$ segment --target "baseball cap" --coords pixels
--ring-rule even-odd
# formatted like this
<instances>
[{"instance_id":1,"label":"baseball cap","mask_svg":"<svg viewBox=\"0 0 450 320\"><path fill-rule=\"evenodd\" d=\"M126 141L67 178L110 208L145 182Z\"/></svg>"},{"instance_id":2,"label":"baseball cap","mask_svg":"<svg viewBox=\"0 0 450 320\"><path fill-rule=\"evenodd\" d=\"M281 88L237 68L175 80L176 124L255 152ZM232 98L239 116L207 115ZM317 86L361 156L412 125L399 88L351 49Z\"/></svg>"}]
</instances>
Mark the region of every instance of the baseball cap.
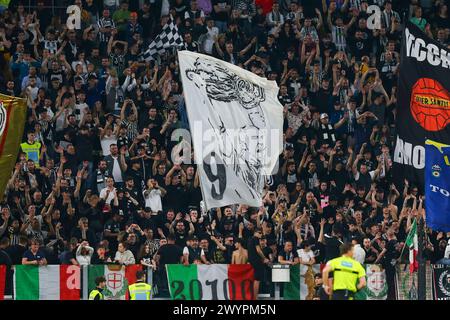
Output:
<instances>
[{"instance_id":1,"label":"baseball cap","mask_svg":"<svg viewBox=\"0 0 450 320\"><path fill-rule=\"evenodd\" d=\"M323 112L320 116L320 119L328 118L328 114L324 113Z\"/></svg>"},{"instance_id":2,"label":"baseball cap","mask_svg":"<svg viewBox=\"0 0 450 320\"><path fill-rule=\"evenodd\" d=\"M131 12L130 15L130 17L138 17L138 14L135 12Z\"/></svg>"}]
</instances>

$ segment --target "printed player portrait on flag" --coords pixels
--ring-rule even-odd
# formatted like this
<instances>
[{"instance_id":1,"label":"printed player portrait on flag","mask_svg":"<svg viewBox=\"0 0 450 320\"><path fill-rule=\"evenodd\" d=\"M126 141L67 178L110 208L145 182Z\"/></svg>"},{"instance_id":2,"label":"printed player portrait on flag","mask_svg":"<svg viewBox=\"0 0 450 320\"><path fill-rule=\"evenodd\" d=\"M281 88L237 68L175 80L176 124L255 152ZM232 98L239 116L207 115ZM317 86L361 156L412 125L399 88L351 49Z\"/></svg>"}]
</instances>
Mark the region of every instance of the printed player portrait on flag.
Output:
<instances>
[{"instance_id":1,"label":"printed player portrait on flag","mask_svg":"<svg viewBox=\"0 0 450 320\"><path fill-rule=\"evenodd\" d=\"M282 137L283 108L277 99L278 88L276 84L235 66L204 55L181 51L179 55L181 73L188 116L194 144L195 160L200 166L202 189L207 207L239 203L257 206L261 205L261 196L266 176L271 174L277 163L278 157L282 149L281 141Z\"/></svg>"}]
</instances>

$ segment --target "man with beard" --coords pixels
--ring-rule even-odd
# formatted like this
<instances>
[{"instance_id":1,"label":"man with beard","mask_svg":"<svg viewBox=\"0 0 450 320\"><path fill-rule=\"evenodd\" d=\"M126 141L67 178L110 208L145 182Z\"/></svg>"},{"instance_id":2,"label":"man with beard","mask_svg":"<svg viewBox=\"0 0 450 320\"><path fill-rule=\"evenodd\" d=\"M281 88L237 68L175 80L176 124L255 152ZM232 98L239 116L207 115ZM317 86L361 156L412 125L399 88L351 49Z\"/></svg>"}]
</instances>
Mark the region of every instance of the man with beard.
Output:
<instances>
[{"instance_id":1,"label":"man with beard","mask_svg":"<svg viewBox=\"0 0 450 320\"><path fill-rule=\"evenodd\" d=\"M183 263L184 265L188 265L196 263L201 263L201 256L202 250L199 246L199 241L197 237L195 236L190 236L187 240L186 245L183 250L183 254L184 258Z\"/></svg>"},{"instance_id":2,"label":"man with beard","mask_svg":"<svg viewBox=\"0 0 450 320\"><path fill-rule=\"evenodd\" d=\"M223 210L223 216L222 213L222 209L219 208L217 212L217 217L219 222L218 225L218 231L222 234L231 234L235 232L236 230L236 219L231 207L226 206Z\"/></svg>"},{"instance_id":3,"label":"man with beard","mask_svg":"<svg viewBox=\"0 0 450 320\"><path fill-rule=\"evenodd\" d=\"M136 200L139 203L143 203L143 199L142 194L138 191L142 186L142 182L136 185L133 177L128 175L125 179L125 186L124 190L125 196L126 198L131 200L131 198Z\"/></svg>"},{"instance_id":4,"label":"man with beard","mask_svg":"<svg viewBox=\"0 0 450 320\"><path fill-rule=\"evenodd\" d=\"M308 214L308 215L311 220L311 222L314 226L318 225L319 221L320 221L320 217L323 213L323 210L313 192L308 192L306 195L306 201L303 202L299 207L298 211L303 213L305 209Z\"/></svg>"},{"instance_id":5,"label":"man with beard","mask_svg":"<svg viewBox=\"0 0 450 320\"><path fill-rule=\"evenodd\" d=\"M101 190L105 188L106 186L106 178L111 175L110 174L107 167L107 163L105 160L101 160L98 165L98 170L97 168L95 179L96 177L96 183L97 187L96 189L96 193L100 194Z\"/></svg>"},{"instance_id":6,"label":"man with beard","mask_svg":"<svg viewBox=\"0 0 450 320\"><path fill-rule=\"evenodd\" d=\"M180 246L180 247L184 247L188 238L188 236L192 236L195 230L191 220L190 215L186 214L185 216L183 213L179 212L176 217L176 218L172 223L170 226L170 234L174 235L176 239L176 244ZM183 218L184 215L184 220Z\"/></svg>"}]
</instances>

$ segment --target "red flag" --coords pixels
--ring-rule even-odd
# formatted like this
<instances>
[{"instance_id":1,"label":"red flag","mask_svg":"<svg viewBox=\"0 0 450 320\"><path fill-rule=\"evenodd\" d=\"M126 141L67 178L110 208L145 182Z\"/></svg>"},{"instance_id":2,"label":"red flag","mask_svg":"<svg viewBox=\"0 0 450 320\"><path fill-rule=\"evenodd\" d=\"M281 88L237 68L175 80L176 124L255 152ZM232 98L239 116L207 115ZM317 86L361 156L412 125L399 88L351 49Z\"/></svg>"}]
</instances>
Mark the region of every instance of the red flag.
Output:
<instances>
[{"instance_id":1,"label":"red flag","mask_svg":"<svg viewBox=\"0 0 450 320\"><path fill-rule=\"evenodd\" d=\"M4 295L6 279L6 265L0 265L0 300L4 300Z\"/></svg>"}]
</instances>

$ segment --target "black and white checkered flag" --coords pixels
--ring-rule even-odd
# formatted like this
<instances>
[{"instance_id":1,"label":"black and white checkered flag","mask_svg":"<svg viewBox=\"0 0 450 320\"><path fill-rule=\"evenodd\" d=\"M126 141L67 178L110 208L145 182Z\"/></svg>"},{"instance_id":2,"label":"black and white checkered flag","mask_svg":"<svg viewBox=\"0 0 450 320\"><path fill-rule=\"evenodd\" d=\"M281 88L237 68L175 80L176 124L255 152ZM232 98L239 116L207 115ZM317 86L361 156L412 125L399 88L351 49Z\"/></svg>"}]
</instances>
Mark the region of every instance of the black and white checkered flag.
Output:
<instances>
[{"instance_id":1,"label":"black and white checkered flag","mask_svg":"<svg viewBox=\"0 0 450 320\"><path fill-rule=\"evenodd\" d=\"M144 52L142 58L146 61L154 60L156 55L162 55L167 49L175 47L178 48L183 48L185 44L184 43L183 37L179 34L177 25L176 25L171 17L161 32L150 44L147 51Z\"/></svg>"}]
</instances>

